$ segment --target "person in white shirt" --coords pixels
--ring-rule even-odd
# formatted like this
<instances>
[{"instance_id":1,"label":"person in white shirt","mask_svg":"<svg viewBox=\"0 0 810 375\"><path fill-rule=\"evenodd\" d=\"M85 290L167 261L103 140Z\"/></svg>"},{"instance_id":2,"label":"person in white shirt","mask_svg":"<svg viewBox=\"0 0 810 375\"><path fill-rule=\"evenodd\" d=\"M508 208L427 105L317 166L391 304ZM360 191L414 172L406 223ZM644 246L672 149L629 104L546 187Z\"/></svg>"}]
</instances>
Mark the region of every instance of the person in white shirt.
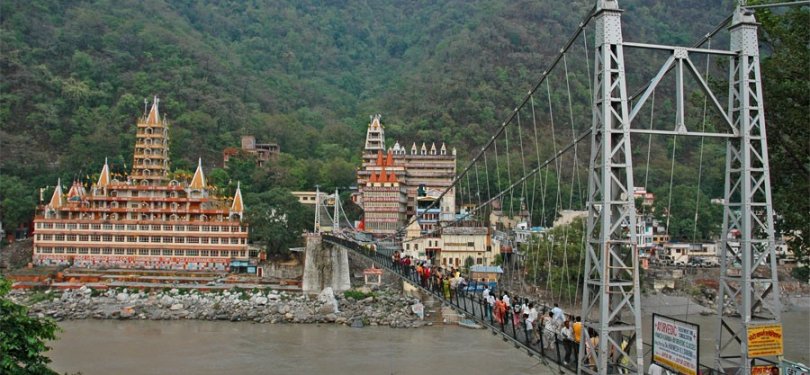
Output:
<instances>
[{"instance_id":1,"label":"person in white shirt","mask_svg":"<svg viewBox=\"0 0 810 375\"><path fill-rule=\"evenodd\" d=\"M493 308L495 304L495 297L490 294L491 295L488 295L486 300L485 307L486 317L492 321L493 315Z\"/></svg>"},{"instance_id":2,"label":"person in white shirt","mask_svg":"<svg viewBox=\"0 0 810 375\"><path fill-rule=\"evenodd\" d=\"M655 363L651 363L648 369L648 375L664 375L666 372L664 368Z\"/></svg>"},{"instance_id":3,"label":"person in white shirt","mask_svg":"<svg viewBox=\"0 0 810 375\"><path fill-rule=\"evenodd\" d=\"M509 307L511 306L510 301L510 299L506 292L504 292L502 299L504 303L505 303L507 307Z\"/></svg>"},{"instance_id":4,"label":"person in white shirt","mask_svg":"<svg viewBox=\"0 0 810 375\"><path fill-rule=\"evenodd\" d=\"M552 348L555 343L555 338L560 332L560 328L563 323L558 320L553 318L553 313L549 312L548 316L544 318L544 347L548 349Z\"/></svg>"},{"instance_id":5,"label":"person in white shirt","mask_svg":"<svg viewBox=\"0 0 810 375\"><path fill-rule=\"evenodd\" d=\"M561 321L559 322L564 322L565 320L564 311L559 307L557 303L555 303L553 308L551 310L554 319Z\"/></svg>"}]
</instances>

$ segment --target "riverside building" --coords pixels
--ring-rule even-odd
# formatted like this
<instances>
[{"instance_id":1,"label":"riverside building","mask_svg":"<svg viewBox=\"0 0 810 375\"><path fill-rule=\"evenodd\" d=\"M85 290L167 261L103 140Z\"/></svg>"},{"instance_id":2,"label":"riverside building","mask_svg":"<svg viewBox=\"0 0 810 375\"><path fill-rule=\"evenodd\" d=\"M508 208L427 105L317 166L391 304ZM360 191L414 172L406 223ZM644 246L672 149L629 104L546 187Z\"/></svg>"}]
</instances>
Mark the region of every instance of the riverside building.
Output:
<instances>
[{"instance_id":1,"label":"riverside building","mask_svg":"<svg viewBox=\"0 0 810 375\"><path fill-rule=\"evenodd\" d=\"M390 234L404 225L407 219L419 213L419 201L425 199L425 192L441 192L451 186L456 174L456 149L449 150L443 142L438 148L434 142L429 147L423 142L419 148L414 142L409 150L395 142L394 146L386 148L384 130L380 114L372 116L368 126L366 140L362 158L362 165L356 174L359 191L357 203L367 212L364 218L365 230L373 234ZM387 177L394 176L405 193L405 200L403 208L404 215L397 215L393 231L389 229L394 215L386 216L385 224L375 222L375 215L369 216L369 208L366 203L372 191L367 189L376 185L383 176ZM455 219L455 192L450 190L435 207L437 211L437 221L449 222ZM371 182L372 177L377 178L377 182Z\"/></svg>"},{"instance_id":2,"label":"riverside building","mask_svg":"<svg viewBox=\"0 0 810 375\"><path fill-rule=\"evenodd\" d=\"M113 179L106 159L97 181L88 189L75 181L65 195L59 180L49 202L39 206L34 222L35 229L33 262L39 265L66 265L95 268L132 268L178 270L203 270L228 271L233 266L255 263L257 254L251 254L247 248L248 229L243 220L244 206L239 186L232 198L217 197L207 185L201 161L190 181L180 181L169 178L168 124L165 118L161 118L158 107L159 100L155 98L150 110L138 120L132 169L126 180Z\"/></svg>"}]
</instances>

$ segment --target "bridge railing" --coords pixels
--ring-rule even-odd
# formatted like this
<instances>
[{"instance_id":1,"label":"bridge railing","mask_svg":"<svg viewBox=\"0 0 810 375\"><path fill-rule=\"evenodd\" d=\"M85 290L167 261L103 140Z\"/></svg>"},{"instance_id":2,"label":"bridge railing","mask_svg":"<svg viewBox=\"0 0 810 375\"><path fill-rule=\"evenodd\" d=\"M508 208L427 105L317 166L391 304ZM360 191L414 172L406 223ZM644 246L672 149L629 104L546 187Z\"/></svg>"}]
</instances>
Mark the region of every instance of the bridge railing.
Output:
<instances>
[{"instance_id":1,"label":"bridge railing","mask_svg":"<svg viewBox=\"0 0 810 375\"><path fill-rule=\"evenodd\" d=\"M531 356L537 356L545 361L549 360L558 366L558 370L577 371L579 344L569 340L565 340L556 332L549 331L540 325L541 318L550 311L550 307L544 304L538 304L538 323L534 330L529 331L522 316L515 317L515 313L510 309L504 314L503 319L498 319L493 312L491 307L481 294L486 283L472 282L453 288L434 277L420 278L412 266L408 267L394 262L390 255L375 251L374 246L362 244L352 240L324 233L323 240L353 251L371 260L404 280L463 312L477 323L488 328L495 335L500 335L506 341L511 341L516 348L524 350ZM493 288L491 293L498 293L497 288ZM616 369L621 372L618 363Z\"/></svg>"}]
</instances>

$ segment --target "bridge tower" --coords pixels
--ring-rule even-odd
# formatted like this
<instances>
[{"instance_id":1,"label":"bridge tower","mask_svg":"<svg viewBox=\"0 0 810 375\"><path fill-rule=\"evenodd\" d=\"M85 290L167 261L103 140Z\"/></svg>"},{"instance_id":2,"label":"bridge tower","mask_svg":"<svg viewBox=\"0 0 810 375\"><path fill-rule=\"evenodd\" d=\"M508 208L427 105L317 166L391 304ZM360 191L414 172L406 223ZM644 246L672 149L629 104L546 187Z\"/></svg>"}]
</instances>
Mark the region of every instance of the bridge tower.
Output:
<instances>
[{"instance_id":1,"label":"bridge tower","mask_svg":"<svg viewBox=\"0 0 810 375\"><path fill-rule=\"evenodd\" d=\"M753 12L739 5L735 10L730 29L730 51L736 54L729 59L729 96L728 117L737 136L727 140L720 286L718 297L718 313L720 324L716 345L716 365L720 370L737 368L736 374L750 374L756 358L761 356L748 347L748 330L756 327L781 325L781 308L777 272L774 226L762 86L760 71L757 25ZM766 354L765 359L778 360L775 356Z\"/></svg>"},{"instance_id":2,"label":"bridge tower","mask_svg":"<svg viewBox=\"0 0 810 375\"><path fill-rule=\"evenodd\" d=\"M582 313L585 330L591 328L600 337L595 351L596 369L588 367L584 339L580 345L579 371L590 374L607 374L609 353L630 358L629 371L633 373L643 373L643 368L638 258L636 243L636 213L633 192L634 185L630 144L630 116L626 86L620 11L616 0L598 0L594 16L596 37L593 94L593 118L588 186L586 250Z\"/></svg>"}]
</instances>

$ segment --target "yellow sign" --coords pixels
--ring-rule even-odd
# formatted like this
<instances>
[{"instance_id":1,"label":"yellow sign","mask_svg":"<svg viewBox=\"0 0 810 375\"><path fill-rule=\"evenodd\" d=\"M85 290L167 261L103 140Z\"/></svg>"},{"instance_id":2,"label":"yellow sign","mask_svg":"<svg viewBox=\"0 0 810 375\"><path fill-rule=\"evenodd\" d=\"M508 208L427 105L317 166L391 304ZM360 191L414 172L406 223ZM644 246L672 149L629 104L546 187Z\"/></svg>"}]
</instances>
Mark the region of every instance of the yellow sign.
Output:
<instances>
[{"instance_id":1,"label":"yellow sign","mask_svg":"<svg viewBox=\"0 0 810 375\"><path fill-rule=\"evenodd\" d=\"M763 325L749 325L747 331L747 335L748 357L779 356L783 355L783 333L781 324L767 324Z\"/></svg>"}]
</instances>

